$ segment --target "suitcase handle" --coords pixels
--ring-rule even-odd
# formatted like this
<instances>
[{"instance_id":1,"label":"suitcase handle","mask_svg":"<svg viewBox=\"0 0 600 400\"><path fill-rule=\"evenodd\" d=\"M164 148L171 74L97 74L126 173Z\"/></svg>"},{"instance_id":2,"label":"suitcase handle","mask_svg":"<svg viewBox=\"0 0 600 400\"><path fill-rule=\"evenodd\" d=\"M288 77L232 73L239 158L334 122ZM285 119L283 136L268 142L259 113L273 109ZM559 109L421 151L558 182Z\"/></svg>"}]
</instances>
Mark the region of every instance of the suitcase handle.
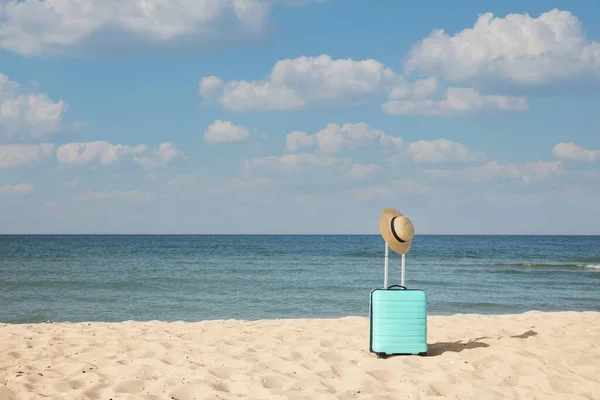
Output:
<instances>
[{"instance_id":1,"label":"suitcase handle","mask_svg":"<svg viewBox=\"0 0 600 400\"><path fill-rule=\"evenodd\" d=\"M391 289L397 287L397 288L401 288L402 290L406 290L408 289L404 286L400 285L392 285L390 286L386 289Z\"/></svg>"},{"instance_id":2,"label":"suitcase handle","mask_svg":"<svg viewBox=\"0 0 600 400\"><path fill-rule=\"evenodd\" d=\"M384 268L384 288L388 288L388 262L389 254L388 245L386 241L385 246ZM404 287L405 283L405 254L402 254L402 259L401 280L401 286Z\"/></svg>"}]
</instances>

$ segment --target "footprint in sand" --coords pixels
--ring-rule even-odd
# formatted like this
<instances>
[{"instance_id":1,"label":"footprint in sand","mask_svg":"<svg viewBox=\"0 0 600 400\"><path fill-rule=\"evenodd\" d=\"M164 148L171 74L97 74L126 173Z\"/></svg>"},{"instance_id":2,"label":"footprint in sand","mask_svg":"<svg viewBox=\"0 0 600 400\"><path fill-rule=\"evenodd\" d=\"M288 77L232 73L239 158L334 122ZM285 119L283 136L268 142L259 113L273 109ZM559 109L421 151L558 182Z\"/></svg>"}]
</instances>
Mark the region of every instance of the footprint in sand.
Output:
<instances>
[{"instance_id":1,"label":"footprint in sand","mask_svg":"<svg viewBox=\"0 0 600 400\"><path fill-rule=\"evenodd\" d=\"M100 392L104 389L109 387L109 385L105 384L97 384L92 386L83 392L83 393L87 398L92 399L101 399L101 394Z\"/></svg>"},{"instance_id":2,"label":"footprint in sand","mask_svg":"<svg viewBox=\"0 0 600 400\"><path fill-rule=\"evenodd\" d=\"M418 358L407 358L403 360L403 362L404 364L412 367L421 367L421 360Z\"/></svg>"},{"instance_id":3,"label":"footprint in sand","mask_svg":"<svg viewBox=\"0 0 600 400\"><path fill-rule=\"evenodd\" d=\"M36 385L29 383L25 383L24 385L26 389L30 392L32 392L36 389Z\"/></svg>"},{"instance_id":4,"label":"footprint in sand","mask_svg":"<svg viewBox=\"0 0 600 400\"><path fill-rule=\"evenodd\" d=\"M337 354L330 352L323 352L319 354L319 357L324 360L330 362L334 362L341 361L344 359Z\"/></svg>"},{"instance_id":5,"label":"footprint in sand","mask_svg":"<svg viewBox=\"0 0 600 400\"><path fill-rule=\"evenodd\" d=\"M226 392L226 393L230 392L229 388L228 387L225 383L221 382L217 382L219 383L215 383L211 384L211 387L215 390L221 392Z\"/></svg>"},{"instance_id":6,"label":"footprint in sand","mask_svg":"<svg viewBox=\"0 0 600 400\"><path fill-rule=\"evenodd\" d=\"M344 373L344 367L338 363L336 363L331 365L331 370L335 376L340 377L342 377Z\"/></svg>"},{"instance_id":7,"label":"footprint in sand","mask_svg":"<svg viewBox=\"0 0 600 400\"><path fill-rule=\"evenodd\" d=\"M371 376L377 380L385 383L390 381L394 378L394 374L392 372L384 370L373 370L371 371L367 371L367 374Z\"/></svg>"},{"instance_id":8,"label":"footprint in sand","mask_svg":"<svg viewBox=\"0 0 600 400\"><path fill-rule=\"evenodd\" d=\"M317 375L322 378L324 378L331 379L336 377L336 373L335 375L332 371L319 371L321 372L317 372Z\"/></svg>"},{"instance_id":9,"label":"footprint in sand","mask_svg":"<svg viewBox=\"0 0 600 400\"><path fill-rule=\"evenodd\" d=\"M11 351L5 354L9 356L11 357L16 359L19 358L20 358L20 353L16 351Z\"/></svg>"},{"instance_id":10,"label":"footprint in sand","mask_svg":"<svg viewBox=\"0 0 600 400\"><path fill-rule=\"evenodd\" d=\"M144 387L146 382L142 380L129 380L118 383L113 389L115 393L122 393L137 394L142 391Z\"/></svg>"},{"instance_id":11,"label":"footprint in sand","mask_svg":"<svg viewBox=\"0 0 600 400\"><path fill-rule=\"evenodd\" d=\"M274 376L266 376L262 378L261 379L261 385L266 388L269 389L279 389L283 388L284 384L284 380L280 377Z\"/></svg>"},{"instance_id":12,"label":"footprint in sand","mask_svg":"<svg viewBox=\"0 0 600 400\"><path fill-rule=\"evenodd\" d=\"M320 385L329 393L334 394L338 393L335 387L327 383L328 382L319 381Z\"/></svg>"},{"instance_id":13,"label":"footprint in sand","mask_svg":"<svg viewBox=\"0 0 600 400\"><path fill-rule=\"evenodd\" d=\"M251 365L258 362L257 358L254 356L250 354L240 354L239 356L235 356L232 358L243 361Z\"/></svg>"},{"instance_id":14,"label":"footprint in sand","mask_svg":"<svg viewBox=\"0 0 600 400\"><path fill-rule=\"evenodd\" d=\"M229 380L231 377L231 368L225 367L214 367L214 368L207 369L209 373L217 377L225 380Z\"/></svg>"},{"instance_id":15,"label":"footprint in sand","mask_svg":"<svg viewBox=\"0 0 600 400\"><path fill-rule=\"evenodd\" d=\"M549 376L549 384L556 392L561 393L572 393L576 392L574 387L575 383L571 379L557 375L553 374L553 375Z\"/></svg>"},{"instance_id":16,"label":"footprint in sand","mask_svg":"<svg viewBox=\"0 0 600 400\"><path fill-rule=\"evenodd\" d=\"M429 389L428 394L434 396L448 396L454 393L456 387L450 383L444 382L433 382L429 384Z\"/></svg>"},{"instance_id":17,"label":"footprint in sand","mask_svg":"<svg viewBox=\"0 0 600 400\"><path fill-rule=\"evenodd\" d=\"M76 379L78 380L73 380L69 381L69 385L74 389L80 389L82 388L87 384L82 381L83 380Z\"/></svg>"},{"instance_id":18,"label":"footprint in sand","mask_svg":"<svg viewBox=\"0 0 600 400\"><path fill-rule=\"evenodd\" d=\"M61 392L68 392L72 390L72 387L69 382L60 380L62 381L60 381L53 384L52 385L52 386L56 391Z\"/></svg>"},{"instance_id":19,"label":"footprint in sand","mask_svg":"<svg viewBox=\"0 0 600 400\"><path fill-rule=\"evenodd\" d=\"M318 369L322 368L322 363L318 363L312 360L308 360L308 361L300 363L299 365L303 368L310 371L314 371Z\"/></svg>"},{"instance_id":20,"label":"footprint in sand","mask_svg":"<svg viewBox=\"0 0 600 400\"><path fill-rule=\"evenodd\" d=\"M40 376L36 374L37 375L30 375L25 377L25 378L27 381L35 386L35 384L37 384L40 379Z\"/></svg>"},{"instance_id":21,"label":"footprint in sand","mask_svg":"<svg viewBox=\"0 0 600 400\"><path fill-rule=\"evenodd\" d=\"M171 349L173 346L173 344L167 341L160 341L159 343L163 348L167 349Z\"/></svg>"}]
</instances>

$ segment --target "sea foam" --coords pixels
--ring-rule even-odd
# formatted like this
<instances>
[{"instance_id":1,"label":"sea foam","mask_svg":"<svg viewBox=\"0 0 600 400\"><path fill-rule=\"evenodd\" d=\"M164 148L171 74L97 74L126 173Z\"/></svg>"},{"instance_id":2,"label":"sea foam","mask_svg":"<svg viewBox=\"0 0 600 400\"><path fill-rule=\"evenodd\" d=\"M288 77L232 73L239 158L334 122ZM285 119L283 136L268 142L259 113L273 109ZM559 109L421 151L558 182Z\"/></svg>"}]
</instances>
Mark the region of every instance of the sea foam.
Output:
<instances>
[{"instance_id":1,"label":"sea foam","mask_svg":"<svg viewBox=\"0 0 600 400\"><path fill-rule=\"evenodd\" d=\"M600 265L582 265L582 267L592 269L600 269Z\"/></svg>"}]
</instances>

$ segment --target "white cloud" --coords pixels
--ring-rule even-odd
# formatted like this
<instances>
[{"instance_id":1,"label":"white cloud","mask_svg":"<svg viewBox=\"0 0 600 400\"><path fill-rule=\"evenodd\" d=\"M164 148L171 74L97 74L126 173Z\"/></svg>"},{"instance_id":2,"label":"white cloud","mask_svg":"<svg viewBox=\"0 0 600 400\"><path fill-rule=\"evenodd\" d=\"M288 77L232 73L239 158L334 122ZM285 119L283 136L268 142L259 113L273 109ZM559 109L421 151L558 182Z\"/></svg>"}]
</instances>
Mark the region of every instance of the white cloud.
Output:
<instances>
[{"instance_id":1,"label":"white cloud","mask_svg":"<svg viewBox=\"0 0 600 400\"><path fill-rule=\"evenodd\" d=\"M315 142L315 137L305 132L298 131L294 131L287 134L286 139L286 147L288 151L294 152L304 147L312 146Z\"/></svg>"},{"instance_id":2,"label":"white cloud","mask_svg":"<svg viewBox=\"0 0 600 400\"><path fill-rule=\"evenodd\" d=\"M405 72L430 77L412 82L376 60L333 59L327 55L279 60L266 77L260 80L235 80L227 81L215 76L204 77L200 83L200 94L206 103L217 103L229 111L291 111L318 105L356 104L379 99L385 92L389 100L382 105L383 111L391 115L452 116L488 110L517 112L528 110L527 97L488 93L475 89L474 84L480 83L480 78L507 79L519 84L535 84L552 82L564 78L600 77L600 43L588 41L579 20L569 12L553 10L534 18L526 14L512 14L502 18L494 18L491 13L483 14L474 26L451 36L440 30L413 46L405 62ZM442 79L473 84L466 87L457 87L442 83ZM300 131L294 139L302 146L308 143L299 141L305 139Z\"/></svg>"},{"instance_id":3,"label":"white cloud","mask_svg":"<svg viewBox=\"0 0 600 400\"><path fill-rule=\"evenodd\" d=\"M528 162L520 165L521 179L526 185L533 181L540 180L546 180L550 179L554 176L564 175L565 173L561 162L551 162L538 161L534 162Z\"/></svg>"},{"instance_id":4,"label":"white cloud","mask_svg":"<svg viewBox=\"0 0 600 400\"><path fill-rule=\"evenodd\" d=\"M358 123L347 123L342 125L334 124L329 124L325 127L312 135L304 132L295 131L288 134L286 138L287 151L295 151L305 147L316 145L320 151L324 153L335 154L345 148L354 150L361 146L377 141L382 145L387 147L391 146L399 149L403 144L402 138L387 135L382 131L376 128L372 128L364 122Z\"/></svg>"},{"instance_id":5,"label":"white cloud","mask_svg":"<svg viewBox=\"0 0 600 400\"><path fill-rule=\"evenodd\" d=\"M28 166L49 158L53 155L54 146L51 144L44 143L46 144L16 145L18 144L0 145L0 169L24 166Z\"/></svg>"},{"instance_id":6,"label":"white cloud","mask_svg":"<svg viewBox=\"0 0 600 400\"><path fill-rule=\"evenodd\" d=\"M212 76L203 78L199 85L200 94L206 103L217 103L229 111L295 111L313 105L357 104L368 101L376 101L386 92L390 100L381 107L385 112L392 115L440 115L447 116L467 113L488 109L497 109L509 111L522 111L528 108L527 99L523 97L492 95L482 95L474 89L450 87L444 91L437 78L431 77L410 82L381 63L371 59L356 61L349 59L341 59L333 60L329 55L321 55L317 57L302 57L277 61L271 72L265 79L258 81L223 81L220 77ZM296 139L302 140L299 132Z\"/></svg>"},{"instance_id":7,"label":"white cloud","mask_svg":"<svg viewBox=\"0 0 600 400\"><path fill-rule=\"evenodd\" d=\"M409 144L407 150L400 154L395 155L390 158L391 163L394 164L404 161L420 164L435 164L449 162L469 162L476 161L485 157L482 152L469 150L466 146L446 139L437 139L431 141L423 140L415 142Z\"/></svg>"},{"instance_id":8,"label":"white cloud","mask_svg":"<svg viewBox=\"0 0 600 400\"><path fill-rule=\"evenodd\" d=\"M144 153L147 149L147 145L138 145L134 147L127 145L118 144L114 145L104 141L98 141L86 143L69 143L58 147L56 154L59 161L62 165L69 165L76 166L85 165L91 162L99 161L103 165L107 165L115 163L126 157L132 156L136 154Z\"/></svg>"},{"instance_id":9,"label":"white cloud","mask_svg":"<svg viewBox=\"0 0 600 400\"><path fill-rule=\"evenodd\" d=\"M317 57L301 57L277 61L270 74L262 80L256 81L235 80L226 82L215 76L204 77L199 84L200 94L206 102L216 102L229 111L254 111L261 110L280 111L299 110L311 104L326 104L356 102L375 96L383 91L387 91L399 84L402 78L378 61L370 59L358 61L347 59L333 60L329 55L321 55Z\"/></svg>"},{"instance_id":10,"label":"white cloud","mask_svg":"<svg viewBox=\"0 0 600 400\"><path fill-rule=\"evenodd\" d=\"M165 166L178 159L187 159L184 153L175 147L172 143L166 142L160 144L158 149L148 156L134 157L134 161L141 165L145 169L152 169Z\"/></svg>"},{"instance_id":11,"label":"white cloud","mask_svg":"<svg viewBox=\"0 0 600 400\"><path fill-rule=\"evenodd\" d=\"M365 201L390 198L401 195L420 195L425 193L429 190L427 186L413 180L400 179L391 181L389 185L369 185L352 188L346 190L346 193L353 198L358 200Z\"/></svg>"},{"instance_id":12,"label":"white cloud","mask_svg":"<svg viewBox=\"0 0 600 400\"><path fill-rule=\"evenodd\" d=\"M592 163L600 159L600 150L586 150L581 148L577 146L573 143L558 143L553 149L553 154L561 160L575 161L582 162L588 162Z\"/></svg>"},{"instance_id":13,"label":"white cloud","mask_svg":"<svg viewBox=\"0 0 600 400\"><path fill-rule=\"evenodd\" d=\"M29 93L22 89L16 82L10 81L6 75L0 73L0 138L11 141L17 140L22 141L45 140L64 129L62 116L67 107L63 99L56 102L51 100L47 94Z\"/></svg>"},{"instance_id":14,"label":"white cloud","mask_svg":"<svg viewBox=\"0 0 600 400\"><path fill-rule=\"evenodd\" d=\"M129 47L158 46L170 48L182 43L197 49L209 44L227 44L233 40L257 37L264 32L272 4L303 4L309 1L269 0L144 0L81 0L75 1L53 0L3 0L0 4L0 47L24 55L90 53L97 48L115 47L123 43Z\"/></svg>"},{"instance_id":15,"label":"white cloud","mask_svg":"<svg viewBox=\"0 0 600 400\"><path fill-rule=\"evenodd\" d=\"M143 194L137 190L125 191L112 190L114 191L92 191L88 190L88 191L81 193L80 195L74 196L74 199L78 201L99 201L116 199L129 202L136 202L144 198L150 197L149 193Z\"/></svg>"},{"instance_id":16,"label":"white cloud","mask_svg":"<svg viewBox=\"0 0 600 400\"><path fill-rule=\"evenodd\" d=\"M0 186L0 195L23 195L29 193L34 189L33 185L26 183L20 183L22 184L12 185L8 185Z\"/></svg>"},{"instance_id":17,"label":"white cloud","mask_svg":"<svg viewBox=\"0 0 600 400\"><path fill-rule=\"evenodd\" d=\"M225 143L241 141L245 139L249 136L249 130L246 126L236 125L229 121L216 120L211 124L209 125L204 135L206 142L211 143Z\"/></svg>"},{"instance_id":18,"label":"white cloud","mask_svg":"<svg viewBox=\"0 0 600 400\"><path fill-rule=\"evenodd\" d=\"M466 182L471 183L478 183L495 181L520 180L524 183L527 184L537 180L547 180L554 176L565 174L560 162L546 162L540 161L521 164L500 164L494 161L480 166L457 169L442 170L438 169L431 169L425 170L426 174L433 178L445 180Z\"/></svg>"},{"instance_id":19,"label":"white cloud","mask_svg":"<svg viewBox=\"0 0 600 400\"><path fill-rule=\"evenodd\" d=\"M398 137L386 135L380 138L380 141L383 146L387 148L390 148L398 150L401 149L404 143L404 139Z\"/></svg>"},{"instance_id":20,"label":"white cloud","mask_svg":"<svg viewBox=\"0 0 600 400\"><path fill-rule=\"evenodd\" d=\"M411 89L411 93L413 97L418 99L423 98L428 98L434 96L439 90L439 84L437 78L433 77L430 77L426 79L421 79L414 82ZM393 94L390 94L390 97L393 98Z\"/></svg>"},{"instance_id":21,"label":"white cloud","mask_svg":"<svg viewBox=\"0 0 600 400\"><path fill-rule=\"evenodd\" d=\"M392 100L383 104L382 108L387 114L394 115L404 115L443 116L459 115L488 109L492 109L508 111L523 111L528 109L527 99L523 97L492 95L481 95L475 89L469 88L461 88L449 87L444 93L444 97L440 99L428 98L424 96L432 96L431 88L427 87L421 90L419 96L412 99L404 100Z\"/></svg>"},{"instance_id":22,"label":"white cloud","mask_svg":"<svg viewBox=\"0 0 600 400\"><path fill-rule=\"evenodd\" d=\"M64 183L64 186L67 187L74 187L78 185L78 181L76 180L72 180L74 181L68 181Z\"/></svg>"},{"instance_id":23,"label":"white cloud","mask_svg":"<svg viewBox=\"0 0 600 400\"><path fill-rule=\"evenodd\" d=\"M148 155L144 155L148 149L146 145L142 144L134 146L119 144L112 144L105 141L97 141L95 142L68 143L57 148L56 155L59 163L64 166L77 166L86 165L93 162L100 162L101 165L107 165L114 164L126 158L131 158L145 169L151 169L164 166L177 159L187 159L184 154L169 142L161 143L158 149Z\"/></svg>"},{"instance_id":24,"label":"white cloud","mask_svg":"<svg viewBox=\"0 0 600 400\"><path fill-rule=\"evenodd\" d=\"M439 83L437 77L429 77L429 78L417 80L411 83L403 79L398 84L398 85L391 90L388 95L390 99L397 99L412 98L419 99L432 97L438 93L440 89Z\"/></svg>"},{"instance_id":25,"label":"white cloud","mask_svg":"<svg viewBox=\"0 0 600 400\"><path fill-rule=\"evenodd\" d=\"M303 166L328 167L340 162L338 158L331 156L323 155L319 155L311 153L302 153L298 154L288 154L281 156L275 156L259 157L247 160L245 160L243 164L245 168L254 168L262 166L267 166L288 171L297 171Z\"/></svg>"},{"instance_id":26,"label":"white cloud","mask_svg":"<svg viewBox=\"0 0 600 400\"><path fill-rule=\"evenodd\" d=\"M353 164L348 173L348 176L352 179L359 180L363 179L368 176L373 174L379 170L380 166L372 164Z\"/></svg>"},{"instance_id":27,"label":"white cloud","mask_svg":"<svg viewBox=\"0 0 600 400\"><path fill-rule=\"evenodd\" d=\"M10 80L7 76L1 73L0 74L0 93L4 95L7 93L11 93L16 92L19 88L19 84L15 82Z\"/></svg>"},{"instance_id":28,"label":"white cloud","mask_svg":"<svg viewBox=\"0 0 600 400\"><path fill-rule=\"evenodd\" d=\"M566 78L590 75L600 76L600 43L589 41L578 18L568 11L554 9L533 18L527 14L510 14L504 17L494 17L492 13L481 14L472 28L465 29L451 36L442 30L436 30L429 36L413 46L405 62L405 69L408 73L416 71L444 77L450 80L463 82L480 78L501 78L521 84L543 84Z\"/></svg>"}]
</instances>

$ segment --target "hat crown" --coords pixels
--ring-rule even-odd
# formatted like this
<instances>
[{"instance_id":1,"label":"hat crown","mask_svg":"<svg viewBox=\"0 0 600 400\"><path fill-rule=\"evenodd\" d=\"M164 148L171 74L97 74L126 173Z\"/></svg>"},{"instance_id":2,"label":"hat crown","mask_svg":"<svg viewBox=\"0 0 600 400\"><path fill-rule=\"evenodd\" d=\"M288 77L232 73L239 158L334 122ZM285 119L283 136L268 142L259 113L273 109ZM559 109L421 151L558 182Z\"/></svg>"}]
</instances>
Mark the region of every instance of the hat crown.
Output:
<instances>
[{"instance_id":1,"label":"hat crown","mask_svg":"<svg viewBox=\"0 0 600 400\"><path fill-rule=\"evenodd\" d=\"M385 208L381 213L379 219L379 228L384 240L391 249L397 253L402 254L407 254L410 249L412 240L414 236L414 228L409 218L405 216L399 211L393 208Z\"/></svg>"},{"instance_id":2,"label":"hat crown","mask_svg":"<svg viewBox=\"0 0 600 400\"><path fill-rule=\"evenodd\" d=\"M414 235L414 227L410 219L405 216L398 216L393 221L393 228L398 237L404 241L409 241L413 239Z\"/></svg>"}]
</instances>

